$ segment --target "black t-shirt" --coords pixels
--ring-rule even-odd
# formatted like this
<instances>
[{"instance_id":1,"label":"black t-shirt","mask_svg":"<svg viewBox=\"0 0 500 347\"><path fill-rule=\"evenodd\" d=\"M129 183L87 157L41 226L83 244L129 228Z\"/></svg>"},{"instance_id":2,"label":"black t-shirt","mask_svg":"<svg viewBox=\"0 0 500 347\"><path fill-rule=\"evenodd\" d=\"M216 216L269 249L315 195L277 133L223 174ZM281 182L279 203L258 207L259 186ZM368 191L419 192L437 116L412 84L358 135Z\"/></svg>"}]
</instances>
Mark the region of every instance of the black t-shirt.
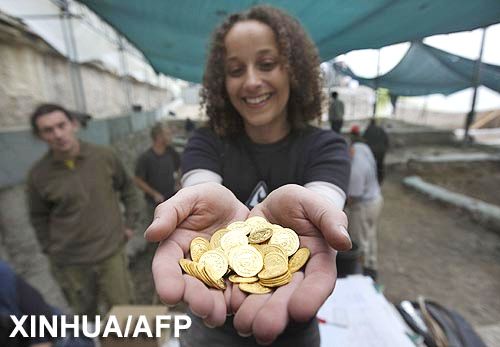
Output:
<instances>
[{"instance_id":1,"label":"black t-shirt","mask_svg":"<svg viewBox=\"0 0 500 347\"><path fill-rule=\"evenodd\" d=\"M259 202L264 198L266 194L258 194L259 182L264 182L267 186L267 193L283 185L292 183L302 185L315 181L322 181L334 184L346 192L350 173L350 161L346 143L342 137L330 130L322 130L308 125L306 128L292 131L284 139L272 144L257 144L252 142L245 133L231 138L220 138L214 132L207 128L198 129L190 139L182 157L182 173L197 169L207 169L219 174L223 179L223 185L232 191L239 200L251 207L256 205L250 201Z\"/></svg>"},{"instance_id":2,"label":"black t-shirt","mask_svg":"<svg viewBox=\"0 0 500 347\"><path fill-rule=\"evenodd\" d=\"M152 187L163 195L167 199L173 195L175 182L174 179L174 172L180 168L180 156L172 147L168 147L162 155L158 155L150 148L138 158L136 165L135 175L142 179ZM153 203L153 198L146 194L145 194L146 199Z\"/></svg>"}]
</instances>

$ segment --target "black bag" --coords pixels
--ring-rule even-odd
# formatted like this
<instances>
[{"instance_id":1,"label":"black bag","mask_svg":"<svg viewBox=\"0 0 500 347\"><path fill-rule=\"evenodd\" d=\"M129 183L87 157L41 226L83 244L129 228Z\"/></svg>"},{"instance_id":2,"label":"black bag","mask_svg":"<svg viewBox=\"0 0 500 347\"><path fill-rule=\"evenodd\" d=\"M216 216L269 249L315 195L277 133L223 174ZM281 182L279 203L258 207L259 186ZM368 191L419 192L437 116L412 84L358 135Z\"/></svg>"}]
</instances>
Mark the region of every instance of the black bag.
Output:
<instances>
[{"instance_id":1,"label":"black bag","mask_svg":"<svg viewBox=\"0 0 500 347\"><path fill-rule=\"evenodd\" d=\"M428 313L439 326L446 336L447 342L446 347L487 347L486 345L472 327L461 315L454 311L446 308L439 304L428 300L422 300ZM435 336L431 333L432 329L427 325L427 331L422 330L408 312L399 303L396 307L406 322L412 330L423 337L425 344L429 347L437 347L441 345L436 340ZM422 316L421 304L415 302L410 302L419 315Z\"/></svg>"}]
</instances>

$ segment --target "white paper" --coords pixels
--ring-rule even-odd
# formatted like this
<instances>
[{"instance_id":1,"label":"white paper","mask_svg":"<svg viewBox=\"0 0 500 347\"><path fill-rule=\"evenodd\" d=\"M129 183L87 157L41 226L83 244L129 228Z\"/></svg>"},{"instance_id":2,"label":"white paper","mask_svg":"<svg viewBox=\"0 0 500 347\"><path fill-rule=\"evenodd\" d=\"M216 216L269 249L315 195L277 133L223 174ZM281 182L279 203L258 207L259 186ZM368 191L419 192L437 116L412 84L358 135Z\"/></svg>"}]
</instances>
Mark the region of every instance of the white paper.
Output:
<instances>
[{"instance_id":1,"label":"white paper","mask_svg":"<svg viewBox=\"0 0 500 347\"><path fill-rule=\"evenodd\" d=\"M381 293L377 292L370 277L356 275L338 280L334 292L321 307L318 313L318 317L327 323L320 323L321 347L413 347L415 346L406 333L410 331L394 308Z\"/></svg>"}]
</instances>

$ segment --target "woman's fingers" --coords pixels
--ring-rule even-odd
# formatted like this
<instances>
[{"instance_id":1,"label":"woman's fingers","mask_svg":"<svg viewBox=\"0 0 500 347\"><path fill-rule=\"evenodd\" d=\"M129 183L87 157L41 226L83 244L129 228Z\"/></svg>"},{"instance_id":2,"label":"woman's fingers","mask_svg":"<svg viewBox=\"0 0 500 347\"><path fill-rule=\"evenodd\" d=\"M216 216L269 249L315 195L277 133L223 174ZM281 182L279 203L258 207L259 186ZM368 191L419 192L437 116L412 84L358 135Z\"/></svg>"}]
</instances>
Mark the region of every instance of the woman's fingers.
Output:
<instances>
[{"instance_id":1,"label":"woman's fingers","mask_svg":"<svg viewBox=\"0 0 500 347\"><path fill-rule=\"evenodd\" d=\"M203 319L207 318L213 312L215 304L214 303L214 297L208 288L199 280L189 275L184 275L185 283L186 283L184 292L183 301L187 303L194 314L199 317Z\"/></svg>"},{"instance_id":2,"label":"woman's fingers","mask_svg":"<svg viewBox=\"0 0 500 347\"><path fill-rule=\"evenodd\" d=\"M151 242L158 242L167 238L192 212L198 199L196 192L191 189L187 188L181 190L171 198L157 206L154 219L150 226L145 230L144 237Z\"/></svg>"},{"instance_id":3,"label":"woman's fingers","mask_svg":"<svg viewBox=\"0 0 500 347\"><path fill-rule=\"evenodd\" d=\"M247 297L247 294L246 294L240 290L238 285L233 283L232 288L230 304L231 313L236 313L241 305Z\"/></svg>"},{"instance_id":4,"label":"woman's fingers","mask_svg":"<svg viewBox=\"0 0 500 347\"><path fill-rule=\"evenodd\" d=\"M304 277L302 272L298 272L293 275L292 281L287 285L277 288L275 291L258 312L253 321L252 326L252 332L258 342L265 345L272 343L285 329L289 321L288 306L289 301L292 295L303 279Z\"/></svg>"},{"instance_id":5,"label":"woman's fingers","mask_svg":"<svg viewBox=\"0 0 500 347\"><path fill-rule=\"evenodd\" d=\"M204 320L205 325L209 327L216 327L220 326L224 324L226 318L226 314L227 310L225 301L224 294L221 290L215 289L210 289L209 291L213 298L213 310L209 314Z\"/></svg>"},{"instance_id":6,"label":"woman's fingers","mask_svg":"<svg viewBox=\"0 0 500 347\"><path fill-rule=\"evenodd\" d=\"M304 280L299 285L291 297L288 306L288 312L293 320L303 322L308 320L315 316L321 306L331 294L334 288L336 276L335 256L330 252L323 252L314 255L309 261L306 266Z\"/></svg>"},{"instance_id":7,"label":"woman's fingers","mask_svg":"<svg viewBox=\"0 0 500 347\"><path fill-rule=\"evenodd\" d=\"M242 336L250 336L252 333L252 328L253 322L256 316L259 311L271 296L271 294L252 294L247 296L235 314L233 322L234 326L238 333Z\"/></svg>"},{"instance_id":8,"label":"woman's fingers","mask_svg":"<svg viewBox=\"0 0 500 347\"><path fill-rule=\"evenodd\" d=\"M185 281L180 267L178 261L185 256L184 255L179 245L174 242L168 240L161 243L158 248L154 257L152 265L152 272L156 290L161 300L165 303L170 305L174 305L178 303L183 299L185 287Z\"/></svg>"}]
</instances>

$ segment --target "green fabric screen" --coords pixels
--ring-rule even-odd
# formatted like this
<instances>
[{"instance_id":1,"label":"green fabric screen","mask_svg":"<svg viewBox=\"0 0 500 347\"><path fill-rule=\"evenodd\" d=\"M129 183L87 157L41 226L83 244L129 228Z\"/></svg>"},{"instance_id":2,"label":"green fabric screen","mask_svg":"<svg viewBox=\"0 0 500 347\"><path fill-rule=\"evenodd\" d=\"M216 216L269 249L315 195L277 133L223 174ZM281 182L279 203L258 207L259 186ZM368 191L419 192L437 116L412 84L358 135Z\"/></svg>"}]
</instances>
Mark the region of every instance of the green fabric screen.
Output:
<instances>
[{"instance_id":1,"label":"green fabric screen","mask_svg":"<svg viewBox=\"0 0 500 347\"><path fill-rule=\"evenodd\" d=\"M334 64L334 69L339 73L350 76L355 79L361 84L374 88L380 87L389 89L391 95L402 96L417 96L437 93L447 95L469 87L473 87L474 70L476 62L438 49L419 42L414 42L400 62L389 72L377 78L370 79L357 76L347 67L337 63ZM480 84L500 93L500 66L481 63Z\"/></svg>"},{"instance_id":2,"label":"green fabric screen","mask_svg":"<svg viewBox=\"0 0 500 347\"><path fill-rule=\"evenodd\" d=\"M500 22L500 0L287 0L275 0L265 2L284 9L299 19L318 46L323 61L329 60L340 54L356 49L377 48L400 42L417 40L433 34L454 32L473 29ZM194 82L201 82L209 36L216 25L228 14L263 2L247 0L78 0L90 8L119 31L141 50L156 71L172 76Z\"/></svg>"}]
</instances>

